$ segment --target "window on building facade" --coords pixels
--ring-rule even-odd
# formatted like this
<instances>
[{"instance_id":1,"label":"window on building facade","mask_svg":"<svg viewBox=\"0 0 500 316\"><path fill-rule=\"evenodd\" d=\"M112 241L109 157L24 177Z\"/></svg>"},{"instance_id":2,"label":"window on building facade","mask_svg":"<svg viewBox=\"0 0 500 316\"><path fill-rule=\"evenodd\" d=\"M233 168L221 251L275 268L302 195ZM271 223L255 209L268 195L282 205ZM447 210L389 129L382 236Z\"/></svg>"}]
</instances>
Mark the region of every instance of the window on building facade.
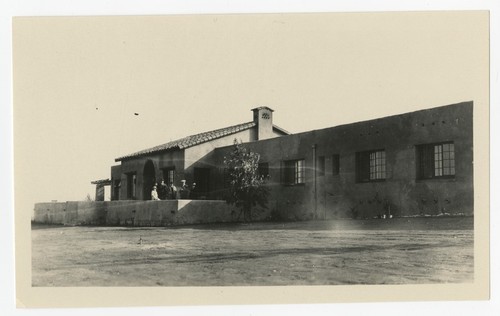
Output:
<instances>
[{"instance_id":1,"label":"window on building facade","mask_svg":"<svg viewBox=\"0 0 500 316\"><path fill-rule=\"evenodd\" d=\"M135 173L129 173L131 174L127 174L127 198L131 199L135 199L136 197L136 191L137 177Z\"/></svg>"},{"instance_id":2,"label":"window on building facade","mask_svg":"<svg viewBox=\"0 0 500 316\"><path fill-rule=\"evenodd\" d=\"M163 177L163 179L167 185L171 183L174 183L175 185L175 167L168 167L170 168L166 168L162 169Z\"/></svg>"},{"instance_id":3,"label":"window on building facade","mask_svg":"<svg viewBox=\"0 0 500 316\"><path fill-rule=\"evenodd\" d=\"M230 186L230 177L229 170L227 167L222 169L223 181L223 187L224 189L228 189Z\"/></svg>"},{"instance_id":4,"label":"window on building facade","mask_svg":"<svg viewBox=\"0 0 500 316\"><path fill-rule=\"evenodd\" d=\"M267 163L259 163L258 166L258 172L259 176L263 177L264 178L268 178L269 176L269 164Z\"/></svg>"},{"instance_id":5,"label":"window on building facade","mask_svg":"<svg viewBox=\"0 0 500 316\"><path fill-rule=\"evenodd\" d=\"M113 183L113 187L112 200L119 200L120 198L120 192L121 184L121 180L114 180Z\"/></svg>"},{"instance_id":6,"label":"window on building facade","mask_svg":"<svg viewBox=\"0 0 500 316\"><path fill-rule=\"evenodd\" d=\"M419 145L416 146L417 160L417 178L420 179L447 178L453 178L455 175L455 161L454 142L447 142L445 143L439 143Z\"/></svg>"},{"instance_id":7,"label":"window on building facade","mask_svg":"<svg viewBox=\"0 0 500 316\"><path fill-rule=\"evenodd\" d=\"M324 176L325 174L325 158L324 156L320 156L318 157L317 166L317 175L320 176Z\"/></svg>"},{"instance_id":8,"label":"window on building facade","mask_svg":"<svg viewBox=\"0 0 500 316\"><path fill-rule=\"evenodd\" d=\"M339 173L339 156L340 155L336 154L332 156L332 175L338 175Z\"/></svg>"},{"instance_id":9,"label":"window on building facade","mask_svg":"<svg viewBox=\"0 0 500 316\"><path fill-rule=\"evenodd\" d=\"M382 181L386 179L386 157L385 150L377 150L373 151L357 152L356 155L356 173L357 181L361 182Z\"/></svg>"},{"instance_id":10,"label":"window on building facade","mask_svg":"<svg viewBox=\"0 0 500 316\"><path fill-rule=\"evenodd\" d=\"M305 159L299 160L292 160L284 162L284 183L290 185L301 184L305 183Z\"/></svg>"}]
</instances>

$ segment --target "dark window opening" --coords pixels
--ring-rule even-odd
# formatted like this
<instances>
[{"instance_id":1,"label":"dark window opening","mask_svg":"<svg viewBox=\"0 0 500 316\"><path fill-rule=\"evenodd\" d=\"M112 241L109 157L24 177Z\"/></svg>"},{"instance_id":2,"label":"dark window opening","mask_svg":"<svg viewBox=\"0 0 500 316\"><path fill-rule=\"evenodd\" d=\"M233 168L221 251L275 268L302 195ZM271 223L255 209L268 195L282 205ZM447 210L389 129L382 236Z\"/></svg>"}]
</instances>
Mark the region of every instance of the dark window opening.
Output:
<instances>
[{"instance_id":1,"label":"dark window opening","mask_svg":"<svg viewBox=\"0 0 500 316\"><path fill-rule=\"evenodd\" d=\"M453 178L455 175L455 161L454 142L448 142L444 143L416 145L417 159L417 179L449 178Z\"/></svg>"},{"instance_id":2,"label":"dark window opening","mask_svg":"<svg viewBox=\"0 0 500 316\"><path fill-rule=\"evenodd\" d=\"M269 164L267 163L259 163L258 166L258 175L262 178L267 179L269 176Z\"/></svg>"},{"instance_id":3,"label":"dark window opening","mask_svg":"<svg viewBox=\"0 0 500 316\"><path fill-rule=\"evenodd\" d=\"M317 166L317 175L320 176L324 176L325 174L325 158L324 156L320 156L318 157Z\"/></svg>"},{"instance_id":4,"label":"dark window opening","mask_svg":"<svg viewBox=\"0 0 500 316\"><path fill-rule=\"evenodd\" d=\"M210 191L210 169L208 168L194 168L194 181L196 184L198 192L197 192L199 200L200 199L208 199Z\"/></svg>"},{"instance_id":5,"label":"dark window opening","mask_svg":"<svg viewBox=\"0 0 500 316\"><path fill-rule=\"evenodd\" d=\"M357 181L361 182L384 181L386 178L386 157L385 150L376 150L374 151L370 151L360 152L356 153L356 171Z\"/></svg>"},{"instance_id":6,"label":"dark window opening","mask_svg":"<svg viewBox=\"0 0 500 316\"><path fill-rule=\"evenodd\" d=\"M113 189L112 200L119 200L120 198L120 192L121 184L121 180L114 180L113 183Z\"/></svg>"},{"instance_id":7,"label":"dark window opening","mask_svg":"<svg viewBox=\"0 0 500 316\"><path fill-rule=\"evenodd\" d=\"M295 160L285 161L284 170L284 183L290 185L301 184L305 184L305 159Z\"/></svg>"},{"instance_id":8,"label":"dark window opening","mask_svg":"<svg viewBox=\"0 0 500 316\"><path fill-rule=\"evenodd\" d=\"M224 189L228 189L229 188L231 184L230 183L230 178L229 169L227 168L223 168L223 187Z\"/></svg>"},{"instance_id":9,"label":"dark window opening","mask_svg":"<svg viewBox=\"0 0 500 316\"><path fill-rule=\"evenodd\" d=\"M332 156L332 175L339 175L339 156L340 155L336 154Z\"/></svg>"},{"instance_id":10,"label":"dark window opening","mask_svg":"<svg viewBox=\"0 0 500 316\"><path fill-rule=\"evenodd\" d=\"M168 185L171 183L174 183L175 185L175 167L170 167L162 169L162 174L164 182Z\"/></svg>"},{"instance_id":11,"label":"dark window opening","mask_svg":"<svg viewBox=\"0 0 500 316\"><path fill-rule=\"evenodd\" d=\"M131 174L127 174L127 198L130 199L136 199L136 195L137 179L136 173L129 173Z\"/></svg>"}]
</instances>

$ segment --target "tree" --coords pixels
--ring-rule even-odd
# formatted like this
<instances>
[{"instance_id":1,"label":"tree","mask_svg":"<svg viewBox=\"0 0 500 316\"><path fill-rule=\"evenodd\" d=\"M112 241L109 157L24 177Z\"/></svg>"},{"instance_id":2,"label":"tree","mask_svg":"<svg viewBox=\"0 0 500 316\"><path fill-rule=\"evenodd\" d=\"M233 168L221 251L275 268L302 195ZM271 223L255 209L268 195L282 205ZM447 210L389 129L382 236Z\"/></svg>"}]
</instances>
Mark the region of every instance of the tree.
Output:
<instances>
[{"instance_id":1,"label":"tree","mask_svg":"<svg viewBox=\"0 0 500 316\"><path fill-rule=\"evenodd\" d=\"M260 155L245 148L235 139L233 149L228 157L224 157L224 163L227 167L229 189L226 196L226 202L241 209L243 213L245 222L252 219L252 207L257 205L266 208L269 192L268 188L264 186L265 182L264 176L259 175L258 166Z\"/></svg>"}]
</instances>

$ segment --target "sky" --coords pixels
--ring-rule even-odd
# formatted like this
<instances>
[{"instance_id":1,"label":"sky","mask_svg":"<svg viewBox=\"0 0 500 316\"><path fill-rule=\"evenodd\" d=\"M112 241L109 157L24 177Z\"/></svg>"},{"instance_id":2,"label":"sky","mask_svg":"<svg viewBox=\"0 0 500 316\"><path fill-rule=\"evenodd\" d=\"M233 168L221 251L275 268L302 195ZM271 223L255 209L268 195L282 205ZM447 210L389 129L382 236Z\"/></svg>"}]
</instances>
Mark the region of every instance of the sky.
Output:
<instances>
[{"instance_id":1,"label":"sky","mask_svg":"<svg viewBox=\"0 0 500 316\"><path fill-rule=\"evenodd\" d=\"M274 109L274 124L295 133L471 100L478 106L488 107L488 23L484 12L458 12L408 13L260 14L103 17L15 18L13 24L14 143L15 193L23 207L32 209L35 202L84 200L88 194L94 198L95 190L91 180L110 178L110 169L117 157L196 133L250 121L252 108L265 105Z\"/></svg>"}]
</instances>

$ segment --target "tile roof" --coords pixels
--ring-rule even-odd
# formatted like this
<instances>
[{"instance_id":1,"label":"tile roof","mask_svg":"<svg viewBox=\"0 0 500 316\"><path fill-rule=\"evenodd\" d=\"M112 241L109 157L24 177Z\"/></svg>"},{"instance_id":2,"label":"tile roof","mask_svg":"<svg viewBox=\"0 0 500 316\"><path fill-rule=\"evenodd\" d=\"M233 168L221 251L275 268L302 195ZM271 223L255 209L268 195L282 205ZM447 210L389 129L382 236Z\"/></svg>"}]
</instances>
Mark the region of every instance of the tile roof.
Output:
<instances>
[{"instance_id":1,"label":"tile roof","mask_svg":"<svg viewBox=\"0 0 500 316\"><path fill-rule=\"evenodd\" d=\"M209 141L215 139L249 129L257 125L254 121L245 123L232 126L211 131L201 133L189 136L157 146L120 157L115 159L115 161L118 161L150 154L162 151L165 151L173 149L183 149Z\"/></svg>"}]
</instances>

